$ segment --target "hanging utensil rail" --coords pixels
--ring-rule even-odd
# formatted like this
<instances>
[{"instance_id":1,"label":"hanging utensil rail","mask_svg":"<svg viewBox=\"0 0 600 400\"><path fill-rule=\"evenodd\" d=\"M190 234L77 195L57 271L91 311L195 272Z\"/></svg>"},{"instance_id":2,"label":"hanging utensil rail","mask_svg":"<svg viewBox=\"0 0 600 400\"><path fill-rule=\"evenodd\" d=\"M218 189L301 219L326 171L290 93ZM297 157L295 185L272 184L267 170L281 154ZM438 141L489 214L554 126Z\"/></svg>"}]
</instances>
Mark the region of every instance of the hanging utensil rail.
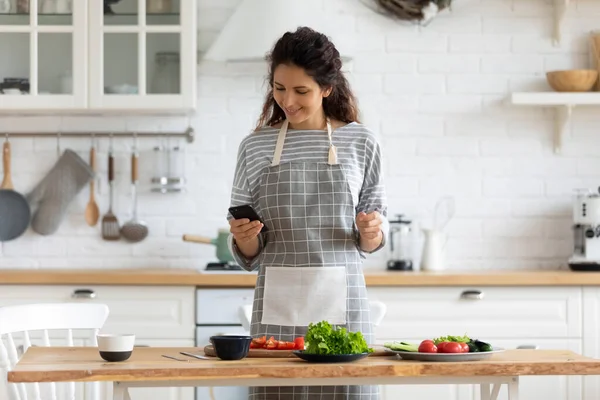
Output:
<instances>
[{"instance_id":1,"label":"hanging utensil rail","mask_svg":"<svg viewBox=\"0 0 600 400\"><path fill-rule=\"evenodd\" d=\"M66 132L62 131L58 132L4 132L0 133L1 136L8 136L12 138L29 137L51 137L55 138L58 136L62 138L83 137L88 138L94 137L96 138L103 137L124 138L137 136L138 138L153 137L185 138L188 143L192 143L194 140L194 132L193 128L189 127L183 132L141 132L137 131L121 132L101 131L103 132Z\"/></svg>"}]
</instances>

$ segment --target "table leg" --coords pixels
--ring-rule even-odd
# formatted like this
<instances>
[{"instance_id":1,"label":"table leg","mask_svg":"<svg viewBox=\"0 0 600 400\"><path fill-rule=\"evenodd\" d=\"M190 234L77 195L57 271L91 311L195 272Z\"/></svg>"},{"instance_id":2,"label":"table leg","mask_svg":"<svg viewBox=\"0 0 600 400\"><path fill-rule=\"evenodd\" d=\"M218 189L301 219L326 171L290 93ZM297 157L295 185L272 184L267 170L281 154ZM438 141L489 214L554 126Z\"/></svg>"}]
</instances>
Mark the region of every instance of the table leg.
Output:
<instances>
[{"instance_id":1,"label":"table leg","mask_svg":"<svg viewBox=\"0 0 600 400\"><path fill-rule=\"evenodd\" d=\"M490 400L497 400L498 398L499 393L500 389L502 386L503 385L498 383L493 385L493 389L490 398Z\"/></svg>"},{"instance_id":2,"label":"table leg","mask_svg":"<svg viewBox=\"0 0 600 400\"><path fill-rule=\"evenodd\" d=\"M113 387L113 400L131 400L128 390L127 386L124 386L122 383L118 382L114 382Z\"/></svg>"},{"instance_id":3,"label":"table leg","mask_svg":"<svg viewBox=\"0 0 600 400\"><path fill-rule=\"evenodd\" d=\"M490 386L492 386L488 383L484 383L480 384L480 400L491 400L490 397Z\"/></svg>"},{"instance_id":4,"label":"table leg","mask_svg":"<svg viewBox=\"0 0 600 400\"><path fill-rule=\"evenodd\" d=\"M518 400L519 388L519 378L517 377L512 377L509 383L508 384L508 400Z\"/></svg>"}]
</instances>

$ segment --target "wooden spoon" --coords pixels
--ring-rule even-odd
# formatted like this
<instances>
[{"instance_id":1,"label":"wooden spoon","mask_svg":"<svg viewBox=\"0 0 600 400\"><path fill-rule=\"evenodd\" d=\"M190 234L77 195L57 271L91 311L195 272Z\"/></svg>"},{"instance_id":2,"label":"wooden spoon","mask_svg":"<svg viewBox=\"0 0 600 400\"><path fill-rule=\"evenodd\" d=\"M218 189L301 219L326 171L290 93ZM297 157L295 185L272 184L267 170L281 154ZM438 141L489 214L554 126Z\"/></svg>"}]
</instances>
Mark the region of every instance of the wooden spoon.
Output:
<instances>
[{"instance_id":1,"label":"wooden spoon","mask_svg":"<svg viewBox=\"0 0 600 400\"><path fill-rule=\"evenodd\" d=\"M14 187L11 176L11 170L10 163L11 165L10 144L8 140L4 142L3 149L3 172L4 174L2 183L0 186L0 188L5 189L14 189Z\"/></svg>"},{"instance_id":2,"label":"wooden spoon","mask_svg":"<svg viewBox=\"0 0 600 400\"><path fill-rule=\"evenodd\" d=\"M85 217L86 223L90 226L95 226L99 219L99 208L95 200L94 182L96 173L95 158L95 148L93 144L90 151L90 165L95 176L90 180L90 196L85 212Z\"/></svg>"}]
</instances>

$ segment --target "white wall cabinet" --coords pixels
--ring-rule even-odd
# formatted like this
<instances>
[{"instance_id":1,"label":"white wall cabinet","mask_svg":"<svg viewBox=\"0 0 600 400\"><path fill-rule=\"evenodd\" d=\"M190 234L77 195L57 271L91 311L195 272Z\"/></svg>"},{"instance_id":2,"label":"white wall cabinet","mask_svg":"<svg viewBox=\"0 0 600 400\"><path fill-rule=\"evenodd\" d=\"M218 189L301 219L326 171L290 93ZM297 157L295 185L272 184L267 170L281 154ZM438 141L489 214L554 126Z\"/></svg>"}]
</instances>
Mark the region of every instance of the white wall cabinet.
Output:
<instances>
[{"instance_id":1,"label":"white wall cabinet","mask_svg":"<svg viewBox=\"0 0 600 400\"><path fill-rule=\"evenodd\" d=\"M44 113L48 112L85 113L117 112L186 113L196 109L196 65L197 57L196 30L197 0L175 0L171 9L158 11L146 8L146 0L123 0L112 7L112 12L106 12L103 0L85 1L72 1L71 7L61 8L62 2L30 2L26 9L17 8L17 2L12 2L12 7L8 12L0 14L0 49L6 56L0 68L0 111L12 113Z\"/></svg>"},{"instance_id":2,"label":"white wall cabinet","mask_svg":"<svg viewBox=\"0 0 600 400\"><path fill-rule=\"evenodd\" d=\"M368 289L370 300L380 300L387 304L386 316L376 331L376 343L397 340L403 340L417 343L425 339L454 334L459 335L466 334L505 348L515 348L520 345L534 344L543 349L569 349L581 354L584 350L582 314L584 307L582 288L578 287L421 287L415 288L376 287ZM583 397L583 377L540 376L542 377L520 377L520 399L573 400L590 400L595 397ZM433 398L459 400L479 400L478 386L471 385L403 385L382 387L382 400ZM507 400L507 394L505 389L499 399Z\"/></svg>"}]
</instances>

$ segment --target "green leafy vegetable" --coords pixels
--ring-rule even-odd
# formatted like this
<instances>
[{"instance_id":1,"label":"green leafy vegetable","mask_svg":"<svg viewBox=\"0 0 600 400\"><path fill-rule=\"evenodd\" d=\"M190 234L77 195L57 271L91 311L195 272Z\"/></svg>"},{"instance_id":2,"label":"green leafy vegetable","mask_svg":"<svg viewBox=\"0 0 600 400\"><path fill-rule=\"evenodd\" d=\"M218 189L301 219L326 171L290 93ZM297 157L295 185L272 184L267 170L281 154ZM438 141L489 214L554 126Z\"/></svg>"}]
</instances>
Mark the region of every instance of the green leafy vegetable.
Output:
<instances>
[{"instance_id":1,"label":"green leafy vegetable","mask_svg":"<svg viewBox=\"0 0 600 400\"><path fill-rule=\"evenodd\" d=\"M472 340L465 334L464 336L454 336L448 335L450 336L444 336L433 339L434 344L438 344L442 342L457 342L468 343Z\"/></svg>"},{"instance_id":2,"label":"green leafy vegetable","mask_svg":"<svg viewBox=\"0 0 600 400\"><path fill-rule=\"evenodd\" d=\"M373 352L373 348L369 348L364 337L361 332L349 332L343 327L334 327L326 321L322 321L315 324L311 323L305 336L306 349L305 352L311 354L327 355L358 354L368 352Z\"/></svg>"}]
</instances>

